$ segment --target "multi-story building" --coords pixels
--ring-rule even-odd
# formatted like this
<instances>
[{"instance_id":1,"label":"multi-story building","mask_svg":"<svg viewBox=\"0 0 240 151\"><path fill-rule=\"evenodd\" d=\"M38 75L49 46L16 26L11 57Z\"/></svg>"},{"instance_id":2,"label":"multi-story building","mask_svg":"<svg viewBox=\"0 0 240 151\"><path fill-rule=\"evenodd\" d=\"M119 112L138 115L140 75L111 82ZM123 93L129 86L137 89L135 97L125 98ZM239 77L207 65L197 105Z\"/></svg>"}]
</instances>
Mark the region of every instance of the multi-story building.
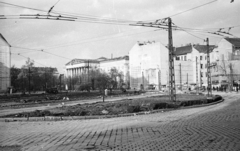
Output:
<instances>
[{"instance_id":1,"label":"multi-story building","mask_svg":"<svg viewBox=\"0 0 240 151\"><path fill-rule=\"evenodd\" d=\"M65 77L69 77L73 78L74 77L79 77L82 84L83 83L89 82L90 79L88 75L91 75L92 72L96 70L99 70L103 72L109 73L112 68L116 68L119 73L122 73L122 78L124 83L127 84L129 83L129 58L128 56L124 56L122 57L110 58L110 59L103 57L96 59L74 59L69 62L65 65L66 70Z\"/></svg>"},{"instance_id":2,"label":"multi-story building","mask_svg":"<svg viewBox=\"0 0 240 151\"><path fill-rule=\"evenodd\" d=\"M207 70L207 46L205 45L201 45L197 44L193 45L190 44L185 46L179 47L176 48L174 53L175 55L175 65L179 63L181 60L181 65L184 61L185 63L182 67L186 66L186 72L182 72L182 77L184 77L184 74L188 74L189 80L188 78L189 84L193 84L202 87L206 87L207 85L207 75L208 77ZM212 45L209 47L209 51L212 52L212 50L216 47ZM176 80L177 82L177 77Z\"/></svg>"},{"instance_id":3,"label":"multi-story building","mask_svg":"<svg viewBox=\"0 0 240 151\"><path fill-rule=\"evenodd\" d=\"M160 90L162 85L167 85L168 71L168 49L163 45L159 42L154 42L156 41L148 42L150 41L146 42L139 42L135 44L129 52L129 57L130 87L133 89L146 89L150 85L154 85L155 89Z\"/></svg>"},{"instance_id":4,"label":"multi-story building","mask_svg":"<svg viewBox=\"0 0 240 151\"><path fill-rule=\"evenodd\" d=\"M124 83L128 85L129 85L129 56L122 56L124 57L119 57L115 58L107 59L106 58L101 60L99 65L99 69L107 73L109 73L112 68L116 68L118 72L120 72L122 75L121 79L123 79Z\"/></svg>"},{"instance_id":5,"label":"multi-story building","mask_svg":"<svg viewBox=\"0 0 240 151\"><path fill-rule=\"evenodd\" d=\"M240 84L240 70L239 66L240 62L240 38L222 38L218 44L218 47L214 49L212 54L211 55L211 71L213 87L221 87L230 88L235 87Z\"/></svg>"},{"instance_id":6,"label":"multi-story building","mask_svg":"<svg viewBox=\"0 0 240 151\"><path fill-rule=\"evenodd\" d=\"M11 59L10 52L10 45L7 41L3 36L4 35L0 34L0 92L3 92L7 90L7 88L11 86L10 69L10 63Z\"/></svg>"}]
</instances>

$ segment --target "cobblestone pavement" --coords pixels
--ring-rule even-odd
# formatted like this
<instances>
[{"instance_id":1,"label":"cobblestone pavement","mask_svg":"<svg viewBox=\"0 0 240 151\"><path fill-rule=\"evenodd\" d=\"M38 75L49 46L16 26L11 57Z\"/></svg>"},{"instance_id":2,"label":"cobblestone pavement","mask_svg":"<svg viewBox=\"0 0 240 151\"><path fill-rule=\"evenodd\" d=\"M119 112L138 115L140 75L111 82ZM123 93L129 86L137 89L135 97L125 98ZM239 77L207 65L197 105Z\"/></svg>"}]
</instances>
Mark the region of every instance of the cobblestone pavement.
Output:
<instances>
[{"instance_id":1,"label":"cobblestone pavement","mask_svg":"<svg viewBox=\"0 0 240 151\"><path fill-rule=\"evenodd\" d=\"M0 146L7 146L18 145L22 146L22 150L35 151L69 151L92 150L140 150L195 151L240 151L240 94L232 93L223 93L222 95L225 99L225 101L219 104L210 106L178 110L153 114L128 117L113 118L109 119L85 120L62 121L52 122L46 122L42 121L36 122L0 122L0 131L1 135L0 140Z\"/></svg>"}]
</instances>

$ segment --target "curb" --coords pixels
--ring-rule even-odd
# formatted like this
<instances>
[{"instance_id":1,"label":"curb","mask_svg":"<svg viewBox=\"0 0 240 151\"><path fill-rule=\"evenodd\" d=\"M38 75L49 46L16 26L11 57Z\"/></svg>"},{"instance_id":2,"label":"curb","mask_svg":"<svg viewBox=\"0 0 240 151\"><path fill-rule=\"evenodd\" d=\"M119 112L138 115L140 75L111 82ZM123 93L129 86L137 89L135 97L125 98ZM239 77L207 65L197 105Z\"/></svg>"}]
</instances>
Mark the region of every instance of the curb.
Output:
<instances>
[{"instance_id":1,"label":"curb","mask_svg":"<svg viewBox=\"0 0 240 151\"><path fill-rule=\"evenodd\" d=\"M23 122L40 121L55 121L72 120L83 120L100 119L115 118L120 117L124 117L141 115L154 114L154 113L165 112L176 110L180 110L194 108L209 106L214 105L220 103L224 101L224 99L218 101L206 104L196 105L184 107L177 108L163 109L156 110L150 111L141 112L135 113L130 113L115 115L105 115L87 116L54 116L36 117L29 117L11 118L0 118L0 122Z\"/></svg>"}]
</instances>

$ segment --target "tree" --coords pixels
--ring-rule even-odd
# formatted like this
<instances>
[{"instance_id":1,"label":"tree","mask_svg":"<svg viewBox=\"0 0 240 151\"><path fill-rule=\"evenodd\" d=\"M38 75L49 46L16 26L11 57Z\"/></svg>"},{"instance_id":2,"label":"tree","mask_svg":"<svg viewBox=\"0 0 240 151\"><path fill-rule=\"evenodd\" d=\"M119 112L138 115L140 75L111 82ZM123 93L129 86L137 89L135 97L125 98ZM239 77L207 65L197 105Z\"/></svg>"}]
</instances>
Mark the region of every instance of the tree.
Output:
<instances>
[{"instance_id":1,"label":"tree","mask_svg":"<svg viewBox=\"0 0 240 151\"><path fill-rule=\"evenodd\" d=\"M112 68L111 68L109 73L111 80L111 87L114 88L120 88L121 84L122 86L123 80L123 73L118 70L118 69L114 67Z\"/></svg>"},{"instance_id":2,"label":"tree","mask_svg":"<svg viewBox=\"0 0 240 151\"><path fill-rule=\"evenodd\" d=\"M111 79L108 74L104 73L99 73L99 74L96 78L96 87L99 88L99 89L101 92L105 90L107 88L109 88L111 81Z\"/></svg>"},{"instance_id":3,"label":"tree","mask_svg":"<svg viewBox=\"0 0 240 151\"><path fill-rule=\"evenodd\" d=\"M228 87L229 91L232 91L233 81L234 77L233 76L233 63L232 65L231 61L225 60L221 60L217 63L217 67L221 76L225 77L228 83Z\"/></svg>"},{"instance_id":4,"label":"tree","mask_svg":"<svg viewBox=\"0 0 240 151\"><path fill-rule=\"evenodd\" d=\"M10 70L11 80L11 87L12 85L14 89L21 89L21 82L18 78L18 76L21 72L21 69L16 67L13 65Z\"/></svg>"}]
</instances>

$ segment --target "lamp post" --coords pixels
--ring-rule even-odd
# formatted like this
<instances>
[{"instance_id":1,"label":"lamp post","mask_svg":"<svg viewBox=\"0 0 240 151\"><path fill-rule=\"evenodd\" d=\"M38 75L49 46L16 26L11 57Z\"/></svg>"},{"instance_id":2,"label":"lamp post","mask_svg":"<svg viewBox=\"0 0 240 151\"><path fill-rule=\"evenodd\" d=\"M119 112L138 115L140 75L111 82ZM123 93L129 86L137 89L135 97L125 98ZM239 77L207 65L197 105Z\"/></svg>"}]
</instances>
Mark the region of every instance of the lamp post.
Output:
<instances>
[{"instance_id":1,"label":"lamp post","mask_svg":"<svg viewBox=\"0 0 240 151\"><path fill-rule=\"evenodd\" d=\"M60 93L61 91L61 87L62 89L61 84L62 86L61 81L61 77L65 75L64 74L60 74L60 78L59 76L60 80Z\"/></svg>"}]
</instances>

